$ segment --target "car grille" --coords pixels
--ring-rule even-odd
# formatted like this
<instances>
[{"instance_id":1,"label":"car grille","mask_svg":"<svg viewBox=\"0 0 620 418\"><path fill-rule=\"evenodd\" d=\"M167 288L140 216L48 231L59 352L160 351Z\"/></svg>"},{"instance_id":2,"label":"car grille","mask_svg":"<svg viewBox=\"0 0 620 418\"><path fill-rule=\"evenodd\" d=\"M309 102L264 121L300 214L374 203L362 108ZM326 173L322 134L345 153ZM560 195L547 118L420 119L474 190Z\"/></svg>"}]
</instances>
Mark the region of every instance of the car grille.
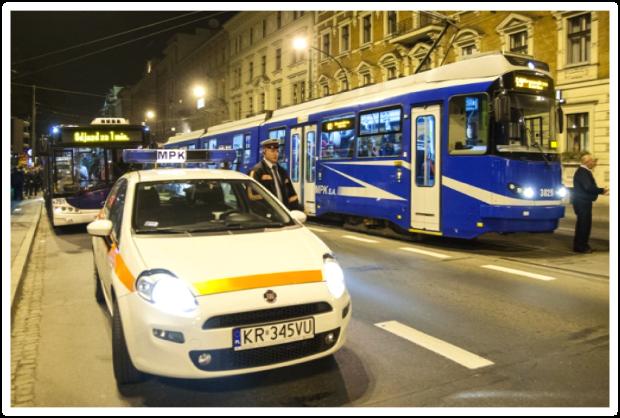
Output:
<instances>
[{"instance_id":1,"label":"car grille","mask_svg":"<svg viewBox=\"0 0 620 418\"><path fill-rule=\"evenodd\" d=\"M195 366L200 369L206 371L223 371L257 367L294 360L320 353L326 351L334 346L338 340L340 328L334 330L318 334L312 339L305 340L268 347L236 351L232 348L219 350L201 351L198 350L190 352L190 357ZM211 362L207 365L200 365L197 358L204 353L209 353L212 357ZM334 341L330 344L325 341L325 336L330 332L334 333Z\"/></svg>"},{"instance_id":2,"label":"car grille","mask_svg":"<svg viewBox=\"0 0 620 418\"><path fill-rule=\"evenodd\" d=\"M331 312L333 307L325 302L312 303L267 309L216 316L208 319L203 325L202 329L212 329L234 327L260 324L285 320Z\"/></svg>"}]
</instances>

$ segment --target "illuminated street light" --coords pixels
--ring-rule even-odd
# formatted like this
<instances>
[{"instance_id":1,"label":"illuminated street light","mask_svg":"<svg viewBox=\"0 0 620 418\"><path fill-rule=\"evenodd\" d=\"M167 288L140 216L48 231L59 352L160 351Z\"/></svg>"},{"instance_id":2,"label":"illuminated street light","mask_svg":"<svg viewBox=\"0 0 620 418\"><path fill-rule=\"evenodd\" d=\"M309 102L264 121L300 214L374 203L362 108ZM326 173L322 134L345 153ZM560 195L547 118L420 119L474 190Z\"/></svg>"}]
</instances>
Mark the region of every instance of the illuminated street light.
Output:
<instances>
[{"instance_id":1,"label":"illuminated street light","mask_svg":"<svg viewBox=\"0 0 620 418\"><path fill-rule=\"evenodd\" d=\"M206 89L202 86L198 85L193 87L193 93L194 97L199 98L201 98L205 96L206 94Z\"/></svg>"},{"instance_id":2,"label":"illuminated street light","mask_svg":"<svg viewBox=\"0 0 620 418\"><path fill-rule=\"evenodd\" d=\"M293 39L293 48L296 50L305 50L309 48L317 51L324 54L335 62L339 67L343 73L345 78L346 87L345 91L349 89L349 81L347 73L340 61L331 55L329 53L311 45L309 45L307 39L302 37L297 37Z\"/></svg>"},{"instance_id":3,"label":"illuminated street light","mask_svg":"<svg viewBox=\"0 0 620 418\"><path fill-rule=\"evenodd\" d=\"M145 114L147 120L151 120L155 118L155 112L151 110L147 110Z\"/></svg>"}]
</instances>

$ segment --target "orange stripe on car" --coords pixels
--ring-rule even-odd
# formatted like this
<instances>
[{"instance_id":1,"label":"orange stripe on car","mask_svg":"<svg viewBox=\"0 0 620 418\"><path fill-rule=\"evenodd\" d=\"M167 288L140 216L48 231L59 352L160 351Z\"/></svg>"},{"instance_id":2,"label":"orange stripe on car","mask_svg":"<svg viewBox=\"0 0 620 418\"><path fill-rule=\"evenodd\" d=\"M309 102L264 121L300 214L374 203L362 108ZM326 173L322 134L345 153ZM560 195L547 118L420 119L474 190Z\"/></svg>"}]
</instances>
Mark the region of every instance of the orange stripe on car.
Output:
<instances>
[{"instance_id":1,"label":"orange stripe on car","mask_svg":"<svg viewBox=\"0 0 620 418\"><path fill-rule=\"evenodd\" d=\"M135 278L131 273L124 262L120 254L116 254L116 258L115 273L119 279L128 290L132 292L134 291Z\"/></svg>"},{"instance_id":2,"label":"orange stripe on car","mask_svg":"<svg viewBox=\"0 0 620 418\"><path fill-rule=\"evenodd\" d=\"M198 291L199 295L205 295L235 291L267 287L289 285L321 282L323 279L321 270L310 270L306 271L299 271L254 275L210 280L199 283L194 283L194 287Z\"/></svg>"}]
</instances>

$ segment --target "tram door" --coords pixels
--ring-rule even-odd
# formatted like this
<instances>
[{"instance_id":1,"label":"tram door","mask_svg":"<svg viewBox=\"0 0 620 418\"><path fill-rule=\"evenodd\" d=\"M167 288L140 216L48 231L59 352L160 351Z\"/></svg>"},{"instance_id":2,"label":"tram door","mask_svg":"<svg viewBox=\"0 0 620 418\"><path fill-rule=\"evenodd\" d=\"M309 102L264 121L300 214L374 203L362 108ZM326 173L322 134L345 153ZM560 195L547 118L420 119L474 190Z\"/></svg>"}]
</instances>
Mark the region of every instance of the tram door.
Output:
<instances>
[{"instance_id":1,"label":"tram door","mask_svg":"<svg viewBox=\"0 0 620 418\"><path fill-rule=\"evenodd\" d=\"M440 228L440 154L441 135L440 110L440 105L429 106L412 108L411 147L412 152L411 189L411 228L437 232Z\"/></svg>"},{"instance_id":2,"label":"tram door","mask_svg":"<svg viewBox=\"0 0 620 418\"><path fill-rule=\"evenodd\" d=\"M317 132L316 125L297 126L291 130L291 154L290 158L291 164L290 176L294 187L303 205L305 213L312 216L316 214L315 199L316 165L317 155Z\"/></svg>"}]
</instances>

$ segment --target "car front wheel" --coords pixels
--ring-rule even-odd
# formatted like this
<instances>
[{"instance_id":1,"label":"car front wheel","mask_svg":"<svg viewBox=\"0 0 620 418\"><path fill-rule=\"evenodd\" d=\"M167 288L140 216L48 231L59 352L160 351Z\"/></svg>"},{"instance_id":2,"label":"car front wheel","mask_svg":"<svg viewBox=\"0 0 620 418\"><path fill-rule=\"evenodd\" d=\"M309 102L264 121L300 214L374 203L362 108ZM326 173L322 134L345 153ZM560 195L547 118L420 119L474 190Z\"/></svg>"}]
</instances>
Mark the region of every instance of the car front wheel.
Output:
<instances>
[{"instance_id":1,"label":"car front wheel","mask_svg":"<svg viewBox=\"0 0 620 418\"><path fill-rule=\"evenodd\" d=\"M129 384L137 383L143 380L143 374L135 368L132 362L127 348L122 326L120 314L117 303L114 303L112 323L112 337L113 365L114 373L118 386Z\"/></svg>"}]
</instances>

